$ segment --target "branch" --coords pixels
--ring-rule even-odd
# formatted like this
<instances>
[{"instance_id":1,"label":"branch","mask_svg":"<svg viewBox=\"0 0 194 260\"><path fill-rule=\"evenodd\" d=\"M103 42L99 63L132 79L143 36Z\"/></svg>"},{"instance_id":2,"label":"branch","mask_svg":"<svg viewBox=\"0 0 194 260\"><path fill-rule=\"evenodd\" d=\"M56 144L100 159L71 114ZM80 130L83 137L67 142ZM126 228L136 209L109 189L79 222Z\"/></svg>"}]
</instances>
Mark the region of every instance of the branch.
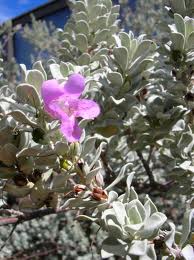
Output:
<instances>
[{"instance_id":1,"label":"branch","mask_svg":"<svg viewBox=\"0 0 194 260\"><path fill-rule=\"evenodd\" d=\"M22 213L22 211L20 216L20 214L16 214L18 215L14 217L4 217L0 218L0 226L3 225L16 224L20 224L20 223L34 219L43 217L47 215L56 214L62 213L67 211L68 210L70 209L66 208L58 208L60 209L46 208L48 209L43 209L37 210L33 212L29 213ZM0 213L1 213L6 210L2 210L4 211L0 211Z\"/></svg>"},{"instance_id":2,"label":"branch","mask_svg":"<svg viewBox=\"0 0 194 260\"><path fill-rule=\"evenodd\" d=\"M138 149L136 152L143 165L144 168L149 178L150 184L148 185L149 187L154 189L155 191L156 189L163 192L169 191L168 190L174 185L175 181L169 181L163 184L156 182L154 178L153 174L149 166L149 164L144 158L142 154ZM143 184L143 185L145 189L147 185L145 184Z\"/></svg>"},{"instance_id":3,"label":"branch","mask_svg":"<svg viewBox=\"0 0 194 260\"><path fill-rule=\"evenodd\" d=\"M147 162L144 158L142 154L138 149L136 152L143 165L146 172L149 178L150 184L152 185L156 183L153 175L148 163Z\"/></svg>"},{"instance_id":4,"label":"branch","mask_svg":"<svg viewBox=\"0 0 194 260\"><path fill-rule=\"evenodd\" d=\"M103 163L104 169L106 173L105 178L105 182L107 185L113 182L113 181L115 177L115 175L108 163L106 157L106 152L102 152L100 156L101 159Z\"/></svg>"}]
</instances>

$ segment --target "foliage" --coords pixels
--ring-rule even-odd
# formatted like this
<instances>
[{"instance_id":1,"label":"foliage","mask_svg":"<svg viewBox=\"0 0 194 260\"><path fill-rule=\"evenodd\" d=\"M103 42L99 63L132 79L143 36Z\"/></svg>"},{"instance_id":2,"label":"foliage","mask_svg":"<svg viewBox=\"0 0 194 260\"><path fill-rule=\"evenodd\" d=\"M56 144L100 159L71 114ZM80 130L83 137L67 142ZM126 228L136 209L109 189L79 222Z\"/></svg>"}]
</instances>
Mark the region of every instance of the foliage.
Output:
<instances>
[{"instance_id":1,"label":"foliage","mask_svg":"<svg viewBox=\"0 0 194 260\"><path fill-rule=\"evenodd\" d=\"M60 43L58 35L56 28L53 23L47 23L44 21L38 20L37 21L33 15L31 17L31 22L30 24L26 24L21 32L22 37L28 41L34 48L34 53L31 58L33 62L36 60L40 59L44 61L49 57L51 57L50 58L58 56L56 55L58 48L59 50Z\"/></svg>"},{"instance_id":2,"label":"foliage","mask_svg":"<svg viewBox=\"0 0 194 260\"><path fill-rule=\"evenodd\" d=\"M157 2L153 0L147 1L140 0L135 2L135 7L130 7L134 4L134 0L119 0L119 2L121 6L121 26L129 30L129 29L133 31L135 35L146 34L148 38L152 39L155 38L160 38L161 39L164 35L163 31L160 28L164 21L170 21L169 17L165 11L164 7L164 3L168 1L158 0Z\"/></svg>"},{"instance_id":3,"label":"foliage","mask_svg":"<svg viewBox=\"0 0 194 260\"><path fill-rule=\"evenodd\" d=\"M58 30L61 46L58 51L58 57L48 62L50 74L41 61L36 61L30 71L22 64L22 80L14 89L4 86L0 88L0 175L4 194L16 198L11 212L9 203L2 205L4 214L11 213L16 218L6 217L0 219L0 224L21 223L47 213L63 213L68 210L78 211L78 219L96 223L104 233L101 249L101 257L106 258L116 255L128 260L159 259L194 259L192 226L193 212L193 147L194 143L193 122L194 28L193 10L194 4L192 0L180 1L171 1L166 8L171 17L170 24L164 24L165 38L158 44L142 35L136 37L131 31L127 33L118 28L119 6L113 6L111 0L72 1L73 13L64 30ZM44 106L42 93L43 83L52 78L63 84L69 79L71 74L81 74L86 78L83 96L96 101L100 105L101 113L95 120L83 119L78 122L83 131L80 140L76 142L69 142L59 130L61 118L55 117ZM181 227L178 216L172 224L172 216L167 219L164 205L158 201L161 196L165 199L178 197L180 203L187 203ZM64 112L69 116L73 113L64 106Z\"/></svg>"}]
</instances>

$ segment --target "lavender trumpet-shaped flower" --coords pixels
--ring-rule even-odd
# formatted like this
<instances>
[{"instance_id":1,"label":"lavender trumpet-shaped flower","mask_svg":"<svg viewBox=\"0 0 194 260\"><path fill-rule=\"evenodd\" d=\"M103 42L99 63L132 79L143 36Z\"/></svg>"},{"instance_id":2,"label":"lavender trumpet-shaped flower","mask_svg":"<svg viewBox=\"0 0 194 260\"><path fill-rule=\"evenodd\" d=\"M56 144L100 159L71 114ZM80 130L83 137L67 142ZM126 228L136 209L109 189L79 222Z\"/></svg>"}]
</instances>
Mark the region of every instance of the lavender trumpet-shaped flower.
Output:
<instances>
[{"instance_id":1,"label":"lavender trumpet-shaped flower","mask_svg":"<svg viewBox=\"0 0 194 260\"><path fill-rule=\"evenodd\" d=\"M41 88L41 93L44 103L45 110L50 114L50 116L61 121L61 125L60 129L62 133L69 142L74 142L79 140L81 135L82 131L78 124L78 122L76 118L93 119L100 114L100 109L99 105L95 102L91 100L85 99L79 99L85 87L85 79L82 75L74 73L69 77L66 83L59 84L57 80L53 79L53 80L44 81Z\"/></svg>"}]
</instances>

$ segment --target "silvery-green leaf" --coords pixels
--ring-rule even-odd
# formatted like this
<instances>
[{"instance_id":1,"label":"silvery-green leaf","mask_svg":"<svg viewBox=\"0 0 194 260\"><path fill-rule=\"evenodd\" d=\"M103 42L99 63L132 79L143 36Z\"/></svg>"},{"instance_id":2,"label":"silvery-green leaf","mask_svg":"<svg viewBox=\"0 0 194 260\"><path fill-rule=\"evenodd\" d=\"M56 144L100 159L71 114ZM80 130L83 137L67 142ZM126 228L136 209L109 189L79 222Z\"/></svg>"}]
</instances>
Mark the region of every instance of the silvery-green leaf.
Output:
<instances>
[{"instance_id":1,"label":"silvery-green leaf","mask_svg":"<svg viewBox=\"0 0 194 260\"><path fill-rule=\"evenodd\" d=\"M142 222L143 220L138 209L136 205L133 206L128 209L126 206L126 209L127 213L130 223L131 224L138 224Z\"/></svg>"},{"instance_id":2,"label":"silvery-green leaf","mask_svg":"<svg viewBox=\"0 0 194 260\"><path fill-rule=\"evenodd\" d=\"M102 258L105 258L113 256L113 255L124 256L126 255L127 247L128 247L127 244L121 241L111 237L109 237L105 239L102 244L101 254Z\"/></svg>"},{"instance_id":3,"label":"silvery-green leaf","mask_svg":"<svg viewBox=\"0 0 194 260\"><path fill-rule=\"evenodd\" d=\"M87 10L86 7L85 3L82 1L76 1L74 7L75 11L78 12L84 11L83 12Z\"/></svg>"},{"instance_id":4,"label":"silvery-green leaf","mask_svg":"<svg viewBox=\"0 0 194 260\"><path fill-rule=\"evenodd\" d=\"M145 210L141 202L137 199L134 199L127 203L124 203L126 209L127 215L129 218L131 224L138 224L138 222L142 222L145 219L146 215ZM130 219L131 218L129 217L133 215L137 215L138 221L137 223L135 219L133 220L132 218ZM132 212L131 210L132 208ZM133 213L130 213L131 212Z\"/></svg>"},{"instance_id":5,"label":"silvery-green leaf","mask_svg":"<svg viewBox=\"0 0 194 260\"><path fill-rule=\"evenodd\" d=\"M55 145L55 151L57 154L58 155L62 155L62 156L66 155L69 151L69 147L67 143L59 142L58 141Z\"/></svg>"},{"instance_id":6,"label":"silvery-green leaf","mask_svg":"<svg viewBox=\"0 0 194 260\"><path fill-rule=\"evenodd\" d=\"M89 33L89 26L87 22L83 20L79 20L81 21L77 21L76 25L76 29L78 33L81 33L87 36Z\"/></svg>"},{"instance_id":7,"label":"silvery-green leaf","mask_svg":"<svg viewBox=\"0 0 194 260\"><path fill-rule=\"evenodd\" d=\"M70 40L63 40L61 43L61 47L63 48L70 49L71 45L72 44L68 41Z\"/></svg>"},{"instance_id":8,"label":"silvery-green leaf","mask_svg":"<svg viewBox=\"0 0 194 260\"><path fill-rule=\"evenodd\" d=\"M61 53L62 59L62 60L67 62L75 60L74 59L74 58L71 52L66 48L60 48L59 51L60 55Z\"/></svg>"},{"instance_id":9,"label":"silvery-green leaf","mask_svg":"<svg viewBox=\"0 0 194 260\"><path fill-rule=\"evenodd\" d=\"M132 188L131 186L128 200L125 201L130 201L136 199L138 199L138 196L133 186Z\"/></svg>"},{"instance_id":10,"label":"silvery-green leaf","mask_svg":"<svg viewBox=\"0 0 194 260\"><path fill-rule=\"evenodd\" d=\"M106 145L105 141L104 143L103 141L98 148L96 152L95 157L93 160L94 161L90 164L89 168L92 169L94 165L95 165L98 160L103 149Z\"/></svg>"},{"instance_id":11,"label":"silvery-green leaf","mask_svg":"<svg viewBox=\"0 0 194 260\"><path fill-rule=\"evenodd\" d=\"M67 189L66 185L67 187L67 181L71 176L67 174L60 174L53 176L51 181L43 187L46 189L56 192L65 192L66 188Z\"/></svg>"},{"instance_id":12,"label":"silvery-green leaf","mask_svg":"<svg viewBox=\"0 0 194 260\"><path fill-rule=\"evenodd\" d=\"M130 245L128 253L132 255L135 255L140 256L145 255L147 247L147 240L134 240L130 243L132 244Z\"/></svg>"},{"instance_id":13,"label":"silvery-green leaf","mask_svg":"<svg viewBox=\"0 0 194 260\"><path fill-rule=\"evenodd\" d=\"M146 195L145 200L144 207L146 212L146 216L148 217L154 213L157 212L157 208L156 207L149 197L150 196Z\"/></svg>"},{"instance_id":14,"label":"silvery-green leaf","mask_svg":"<svg viewBox=\"0 0 194 260\"><path fill-rule=\"evenodd\" d=\"M78 64L81 65L89 65L91 57L90 56L88 53L83 53L78 59Z\"/></svg>"},{"instance_id":15,"label":"silvery-green leaf","mask_svg":"<svg viewBox=\"0 0 194 260\"><path fill-rule=\"evenodd\" d=\"M80 215L76 218L79 220L81 220L93 222L97 222L98 220L98 218L94 218L84 215Z\"/></svg>"},{"instance_id":16,"label":"silvery-green leaf","mask_svg":"<svg viewBox=\"0 0 194 260\"><path fill-rule=\"evenodd\" d=\"M120 32L119 34L121 42L121 45L127 48L128 52L130 52L131 42L129 34L128 34L125 32Z\"/></svg>"},{"instance_id":17,"label":"silvery-green leaf","mask_svg":"<svg viewBox=\"0 0 194 260\"><path fill-rule=\"evenodd\" d=\"M94 43L99 43L103 41L107 41L109 39L110 35L110 31L107 29L102 29L104 30L100 30L95 34Z\"/></svg>"},{"instance_id":18,"label":"silvery-green leaf","mask_svg":"<svg viewBox=\"0 0 194 260\"><path fill-rule=\"evenodd\" d=\"M181 14L183 12L184 13L186 9L185 2L184 0L172 0L171 4L172 4L174 10L175 8L176 12Z\"/></svg>"},{"instance_id":19,"label":"silvery-green leaf","mask_svg":"<svg viewBox=\"0 0 194 260\"><path fill-rule=\"evenodd\" d=\"M119 100L116 99L112 96L111 95L109 99L112 101L110 102L117 106L118 105L119 105L125 102L127 100L125 98L117 99Z\"/></svg>"},{"instance_id":20,"label":"silvery-green leaf","mask_svg":"<svg viewBox=\"0 0 194 260\"><path fill-rule=\"evenodd\" d=\"M97 207L98 203L99 202L95 201L84 200L81 198L72 198L67 201L66 202L63 206L63 207L74 208L84 208Z\"/></svg>"},{"instance_id":21,"label":"silvery-green leaf","mask_svg":"<svg viewBox=\"0 0 194 260\"><path fill-rule=\"evenodd\" d=\"M69 74L69 70L68 65L64 62L61 61L60 64L60 72L64 78L68 76Z\"/></svg>"},{"instance_id":22,"label":"silvery-green leaf","mask_svg":"<svg viewBox=\"0 0 194 260\"><path fill-rule=\"evenodd\" d=\"M96 139L95 137L91 137L87 139L84 143L82 150L81 156L84 157L93 151L93 150L95 146Z\"/></svg>"},{"instance_id":23,"label":"silvery-green leaf","mask_svg":"<svg viewBox=\"0 0 194 260\"><path fill-rule=\"evenodd\" d=\"M174 132L179 131L183 131L185 128L185 121L183 119L179 119L181 120L178 120L176 124L173 126L172 131Z\"/></svg>"},{"instance_id":24,"label":"silvery-green leaf","mask_svg":"<svg viewBox=\"0 0 194 260\"><path fill-rule=\"evenodd\" d=\"M107 17L105 14L104 16L102 15L103 16L98 16L98 19L93 22L92 26L94 31L98 32L97 33L104 29L105 28L106 28L107 21Z\"/></svg>"},{"instance_id":25,"label":"silvery-green leaf","mask_svg":"<svg viewBox=\"0 0 194 260\"><path fill-rule=\"evenodd\" d=\"M94 169L87 174L86 179L86 184L90 184L91 182L100 170L102 167L98 167Z\"/></svg>"},{"instance_id":26,"label":"silvery-green leaf","mask_svg":"<svg viewBox=\"0 0 194 260\"><path fill-rule=\"evenodd\" d=\"M186 211L184 215L182 227L182 233L180 243L181 248L185 243L186 242L191 231L191 224L194 214L194 209L190 209Z\"/></svg>"},{"instance_id":27,"label":"silvery-green leaf","mask_svg":"<svg viewBox=\"0 0 194 260\"><path fill-rule=\"evenodd\" d=\"M16 186L15 184L9 183L7 182L4 187L3 190L7 192L11 195L17 198L19 198L24 197L30 193L34 185L32 182L28 182L27 185L20 187L22 186Z\"/></svg>"},{"instance_id":28,"label":"silvery-green leaf","mask_svg":"<svg viewBox=\"0 0 194 260\"><path fill-rule=\"evenodd\" d=\"M182 134L180 139L177 144L177 147L181 150L182 150L186 153L190 152L191 151L194 144L193 135L190 133L188 132L186 132Z\"/></svg>"},{"instance_id":29,"label":"silvery-green leaf","mask_svg":"<svg viewBox=\"0 0 194 260\"><path fill-rule=\"evenodd\" d=\"M31 156L36 156L40 155L45 156L45 157L51 155L49 154L53 154L53 150L50 149L48 145L39 145L41 144L30 147L26 147L18 152L17 155L18 158L24 156L26 157Z\"/></svg>"},{"instance_id":30,"label":"silvery-green leaf","mask_svg":"<svg viewBox=\"0 0 194 260\"><path fill-rule=\"evenodd\" d=\"M90 11L88 15L89 15L89 19L91 22L91 24L90 25L93 30L96 31L96 28L97 24L95 23L99 22L100 19L105 12L106 14L106 9L104 5L95 5L94 7L93 5L91 9L90 7ZM95 14L95 15L92 14L96 13Z\"/></svg>"},{"instance_id":31,"label":"silvery-green leaf","mask_svg":"<svg viewBox=\"0 0 194 260\"><path fill-rule=\"evenodd\" d=\"M185 18L185 28L186 26L185 34L185 38L188 39L190 35L190 33L191 35L193 31L194 33L194 22L193 18L191 18L187 16Z\"/></svg>"},{"instance_id":32,"label":"silvery-green leaf","mask_svg":"<svg viewBox=\"0 0 194 260\"><path fill-rule=\"evenodd\" d=\"M132 181L134 176L135 172L131 172L128 176L127 179L126 184L127 182L127 189L130 190Z\"/></svg>"},{"instance_id":33,"label":"silvery-green leaf","mask_svg":"<svg viewBox=\"0 0 194 260\"><path fill-rule=\"evenodd\" d=\"M125 224L127 217L126 211L124 206L123 203L119 202L120 201L116 201L112 203L112 205L116 215L116 217L121 226L124 225L125 225Z\"/></svg>"},{"instance_id":34,"label":"silvery-green leaf","mask_svg":"<svg viewBox=\"0 0 194 260\"><path fill-rule=\"evenodd\" d=\"M138 59L133 63L132 63L128 74L132 77L134 77L138 75L141 75L142 72L148 68L150 64L153 64L153 59L151 58L149 59L147 58L143 60L140 59L142 58ZM137 78L137 81L141 80L139 79L141 78Z\"/></svg>"},{"instance_id":35,"label":"silvery-green leaf","mask_svg":"<svg viewBox=\"0 0 194 260\"><path fill-rule=\"evenodd\" d=\"M156 48L156 44L152 41L150 40L143 40L138 46L136 50L134 57L133 55L133 60L134 60L143 55L145 55L145 53L148 54L149 52L153 52Z\"/></svg>"},{"instance_id":36,"label":"silvery-green leaf","mask_svg":"<svg viewBox=\"0 0 194 260\"><path fill-rule=\"evenodd\" d=\"M112 72L108 73L107 77L108 79L111 83L112 84L115 86L119 87L118 88L122 86L123 82L123 78L121 74L117 72Z\"/></svg>"},{"instance_id":37,"label":"silvery-green leaf","mask_svg":"<svg viewBox=\"0 0 194 260\"><path fill-rule=\"evenodd\" d=\"M16 154L18 149L12 144L8 143L9 144L5 144L2 148L0 145L0 161L2 161L5 165L9 166L13 165L16 161Z\"/></svg>"},{"instance_id":38,"label":"silvery-green leaf","mask_svg":"<svg viewBox=\"0 0 194 260\"><path fill-rule=\"evenodd\" d=\"M21 73L22 81L26 81L27 72L26 65L24 64L20 64Z\"/></svg>"},{"instance_id":39,"label":"silvery-green leaf","mask_svg":"<svg viewBox=\"0 0 194 260\"><path fill-rule=\"evenodd\" d=\"M10 179L14 177L17 173L15 168L7 167L0 167L0 179Z\"/></svg>"},{"instance_id":40,"label":"silvery-green leaf","mask_svg":"<svg viewBox=\"0 0 194 260\"><path fill-rule=\"evenodd\" d=\"M173 32L171 35L172 43L172 47L174 50L178 50L180 51L184 50L185 45L185 41L184 36L180 33L176 32L178 33Z\"/></svg>"},{"instance_id":41,"label":"silvery-green leaf","mask_svg":"<svg viewBox=\"0 0 194 260\"><path fill-rule=\"evenodd\" d=\"M171 230L166 233L165 238L165 243L169 249L170 248L173 246L173 245L175 241L175 227L174 223L170 222L169 225L171 229Z\"/></svg>"},{"instance_id":42,"label":"silvery-green leaf","mask_svg":"<svg viewBox=\"0 0 194 260\"><path fill-rule=\"evenodd\" d=\"M128 163L122 167L119 174L118 175L114 181L107 187L106 188L105 190L109 191L109 190L122 180L126 175L127 177L127 171L129 167L130 165L131 167L131 163Z\"/></svg>"},{"instance_id":43,"label":"silvery-green leaf","mask_svg":"<svg viewBox=\"0 0 194 260\"><path fill-rule=\"evenodd\" d=\"M21 149L25 147L25 148L28 147L31 140L31 134L28 132L24 132L20 133L20 138L19 142L20 140L19 145L19 149Z\"/></svg>"},{"instance_id":44,"label":"silvery-green leaf","mask_svg":"<svg viewBox=\"0 0 194 260\"><path fill-rule=\"evenodd\" d=\"M190 49L188 50L193 49L194 49L194 32L192 32L189 36L187 42L187 49Z\"/></svg>"},{"instance_id":45,"label":"silvery-green leaf","mask_svg":"<svg viewBox=\"0 0 194 260\"><path fill-rule=\"evenodd\" d=\"M37 108L40 107L41 103L40 97L36 88L32 85L26 83L22 83L24 84L21 84L16 87L16 91L17 95L21 100L21 101L30 105Z\"/></svg>"},{"instance_id":46,"label":"silvery-green leaf","mask_svg":"<svg viewBox=\"0 0 194 260\"><path fill-rule=\"evenodd\" d=\"M112 1L110 0L102 0L102 2L107 8L109 11L112 7Z\"/></svg>"},{"instance_id":47,"label":"silvery-green leaf","mask_svg":"<svg viewBox=\"0 0 194 260\"><path fill-rule=\"evenodd\" d=\"M44 80L47 80L47 75L45 70L44 69L41 61L38 61L33 64L33 69L38 70L41 72L42 72L42 73L44 76Z\"/></svg>"},{"instance_id":48,"label":"silvery-green leaf","mask_svg":"<svg viewBox=\"0 0 194 260\"><path fill-rule=\"evenodd\" d=\"M56 64L51 64L50 66L50 70L53 78L58 80L63 79L64 79L64 78L60 70L60 65Z\"/></svg>"},{"instance_id":49,"label":"silvery-green leaf","mask_svg":"<svg viewBox=\"0 0 194 260\"><path fill-rule=\"evenodd\" d=\"M110 204L115 201L118 197L118 194L114 191L110 191L108 195L108 203Z\"/></svg>"},{"instance_id":50,"label":"silvery-green leaf","mask_svg":"<svg viewBox=\"0 0 194 260\"><path fill-rule=\"evenodd\" d=\"M78 48L81 52L85 52L87 50L88 46L88 41L85 35L80 33L81 34L77 34L76 37L76 44Z\"/></svg>"},{"instance_id":51,"label":"silvery-green leaf","mask_svg":"<svg viewBox=\"0 0 194 260\"><path fill-rule=\"evenodd\" d=\"M176 27L178 32L182 34L184 37L185 35L185 23L183 17L179 14L175 13L174 15L174 19Z\"/></svg>"},{"instance_id":52,"label":"silvery-green leaf","mask_svg":"<svg viewBox=\"0 0 194 260\"><path fill-rule=\"evenodd\" d=\"M143 222L136 224L130 224L130 223L126 225L123 227L125 232L126 232L130 235L134 237L135 235L137 239L138 235L138 230L140 230L143 226Z\"/></svg>"},{"instance_id":53,"label":"silvery-green leaf","mask_svg":"<svg viewBox=\"0 0 194 260\"><path fill-rule=\"evenodd\" d=\"M194 258L194 250L192 245L186 245L182 250L181 252L185 260L193 260Z\"/></svg>"},{"instance_id":54,"label":"silvery-green leaf","mask_svg":"<svg viewBox=\"0 0 194 260\"><path fill-rule=\"evenodd\" d=\"M119 15L120 9L120 5L114 5L113 7L112 5L111 12L112 13L118 13Z\"/></svg>"},{"instance_id":55,"label":"silvery-green leaf","mask_svg":"<svg viewBox=\"0 0 194 260\"><path fill-rule=\"evenodd\" d=\"M29 157L30 158L21 157L17 159L17 162L19 166L20 171L21 171L25 174L27 175L31 173L33 171L34 167L34 162L33 158Z\"/></svg>"},{"instance_id":56,"label":"silvery-green leaf","mask_svg":"<svg viewBox=\"0 0 194 260\"><path fill-rule=\"evenodd\" d=\"M115 223L114 218L113 216L113 219L109 218L108 220L107 218L107 227L108 231L111 235L111 236L116 238L118 239L123 238L123 231L121 227Z\"/></svg>"},{"instance_id":57,"label":"silvery-green leaf","mask_svg":"<svg viewBox=\"0 0 194 260\"><path fill-rule=\"evenodd\" d=\"M80 11L82 12L75 13L74 16L76 21L78 21L82 20L87 21L88 19L86 12Z\"/></svg>"},{"instance_id":58,"label":"silvery-green leaf","mask_svg":"<svg viewBox=\"0 0 194 260\"><path fill-rule=\"evenodd\" d=\"M11 112L6 115L11 116L15 119L15 120L25 125L28 125L32 127L38 127L37 123L36 123L29 119L30 118L26 116L26 114L19 110L15 110Z\"/></svg>"},{"instance_id":59,"label":"silvery-green leaf","mask_svg":"<svg viewBox=\"0 0 194 260\"><path fill-rule=\"evenodd\" d=\"M94 55L91 59L91 61L95 61L100 60L101 56L103 55L107 55L108 53L108 49L106 48L100 48Z\"/></svg>"},{"instance_id":60,"label":"silvery-green leaf","mask_svg":"<svg viewBox=\"0 0 194 260\"><path fill-rule=\"evenodd\" d=\"M127 48L123 47L115 47L113 50L113 54L115 58L116 61L123 71L125 71L127 69L128 65L128 52Z\"/></svg>"},{"instance_id":61,"label":"silvery-green leaf","mask_svg":"<svg viewBox=\"0 0 194 260\"><path fill-rule=\"evenodd\" d=\"M42 85L42 84L44 81L44 77L43 73L38 70L34 70L36 69L32 70L28 70L27 73L26 82L35 87L38 92L40 93L40 89Z\"/></svg>"},{"instance_id":62,"label":"silvery-green leaf","mask_svg":"<svg viewBox=\"0 0 194 260\"><path fill-rule=\"evenodd\" d=\"M146 254L139 257L139 260L157 260L156 252L155 251L154 244L147 244L146 253ZM165 258L163 259L162 257L162 260L165 260Z\"/></svg>"},{"instance_id":63,"label":"silvery-green leaf","mask_svg":"<svg viewBox=\"0 0 194 260\"><path fill-rule=\"evenodd\" d=\"M166 220L167 219L165 215L163 213L157 212L153 214L150 217L145 220L144 225L138 232L138 235L142 238L151 238L157 234L159 230Z\"/></svg>"},{"instance_id":64,"label":"silvery-green leaf","mask_svg":"<svg viewBox=\"0 0 194 260\"><path fill-rule=\"evenodd\" d=\"M113 13L115 14L110 14L107 21L107 25L110 26L113 24L114 24L118 17L118 14L116 13L117 14Z\"/></svg>"},{"instance_id":65,"label":"silvery-green leaf","mask_svg":"<svg viewBox=\"0 0 194 260\"><path fill-rule=\"evenodd\" d=\"M32 201L36 206L37 204L37 207L42 207L47 199L48 199L49 193L48 191L47 191L42 187L35 185L32 190L30 194L30 197Z\"/></svg>"}]
</instances>

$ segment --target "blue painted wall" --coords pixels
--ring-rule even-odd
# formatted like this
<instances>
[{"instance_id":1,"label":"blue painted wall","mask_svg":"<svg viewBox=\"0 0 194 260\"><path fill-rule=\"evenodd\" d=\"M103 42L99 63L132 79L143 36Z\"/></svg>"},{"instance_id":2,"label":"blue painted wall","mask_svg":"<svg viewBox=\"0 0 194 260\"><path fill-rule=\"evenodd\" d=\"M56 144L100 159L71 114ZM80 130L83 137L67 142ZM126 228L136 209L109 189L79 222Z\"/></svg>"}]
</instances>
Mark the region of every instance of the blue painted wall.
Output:
<instances>
[{"instance_id":1,"label":"blue painted wall","mask_svg":"<svg viewBox=\"0 0 194 260\"><path fill-rule=\"evenodd\" d=\"M17 63L21 64L22 63L26 65L28 69L30 69L32 65L31 62L31 55L36 53L35 52L31 44L24 39L22 38L21 31L19 31L15 34L14 39L14 55L17 62ZM50 15L44 17L44 20L47 22L51 22L58 28L63 28L65 23L66 23L70 15L70 11L68 8L64 8ZM129 0L129 3L132 8L135 9L135 1L137 0ZM119 4L118 3L119 0L113 0L114 5L115 4Z\"/></svg>"}]
</instances>

